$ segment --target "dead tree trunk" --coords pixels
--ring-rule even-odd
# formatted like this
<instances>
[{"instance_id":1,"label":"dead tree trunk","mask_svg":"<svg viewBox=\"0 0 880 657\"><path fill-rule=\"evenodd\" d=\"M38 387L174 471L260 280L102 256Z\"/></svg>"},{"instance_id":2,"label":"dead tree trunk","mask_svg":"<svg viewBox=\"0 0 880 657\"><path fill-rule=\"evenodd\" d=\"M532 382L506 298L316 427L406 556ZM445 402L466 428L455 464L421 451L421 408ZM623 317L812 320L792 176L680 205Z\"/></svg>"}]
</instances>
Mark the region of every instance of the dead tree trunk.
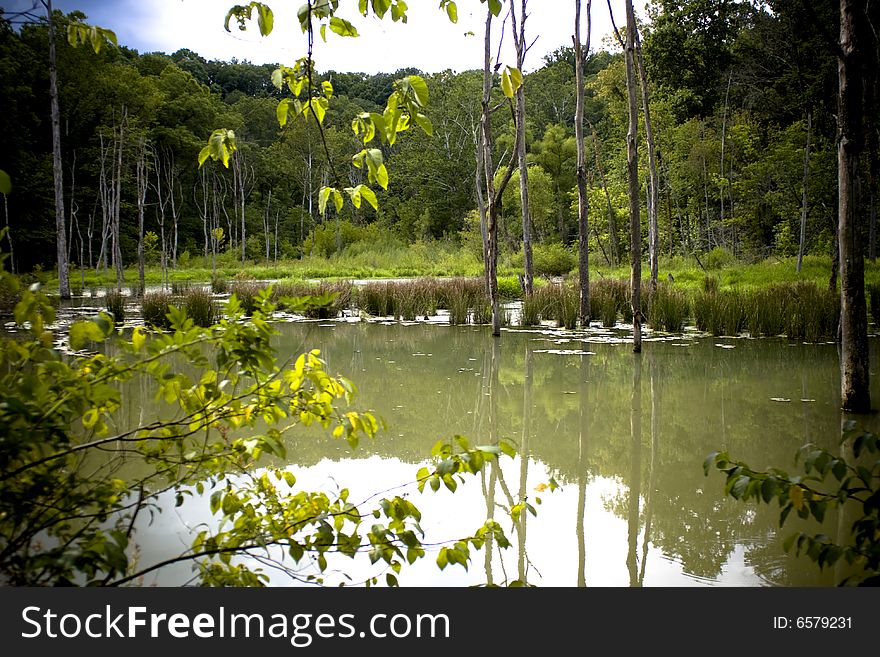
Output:
<instances>
[{"instance_id":1,"label":"dead tree trunk","mask_svg":"<svg viewBox=\"0 0 880 657\"><path fill-rule=\"evenodd\" d=\"M641 302L640 297L641 289L641 231L638 168L638 148L637 141L638 119L638 109L636 97L636 84L634 68L636 27L632 0L626 0L626 17L627 23L625 56L629 114L629 122L627 136L627 163L630 215L631 306L633 317L633 351L637 353L641 352Z\"/></svg>"},{"instance_id":2,"label":"dead tree trunk","mask_svg":"<svg viewBox=\"0 0 880 657\"><path fill-rule=\"evenodd\" d=\"M649 170L648 208L649 256L652 289L656 290L657 285L659 262L659 224L658 219L659 197L659 179L653 130L650 112L648 85L647 77L643 59L639 34L637 29L634 34L643 109Z\"/></svg>"},{"instance_id":3,"label":"dead tree trunk","mask_svg":"<svg viewBox=\"0 0 880 657\"><path fill-rule=\"evenodd\" d=\"M522 84L517 90L515 96L515 120L518 146L516 153L520 177L519 184L520 190L524 260L524 295L531 295L533 291L532 223L530 214L528 184L528 169L526 159L526 146L525 123L526 110L525 105L525 88ZM521 9L519 21L517 21L515 2L511 0L510 9L510 16L518 69L522 71L527 49L525 41L525 27L528 0L521 0Z\"/></svg>"},{"instance_id":4,"label":"dead tree trunk","mask_svg":"<svg viewBox=\"0 0 880 657\"><path fill-rule=\"evenodd\" d=\"M859 236L860 202L859 194L860 174L859 167L864 138L862 115L863 109L863 50L865 46L860 30L866 21L864 14L865 3L857 0L840 0L840 48L838 58L839 87L838 120L839 255L840 261L841 303L840 334L841 404L846 411L868 413L871 408L869 386L867 314L864 290L864 265Z\"/></svg>"},{"instance_id":5,"label":"dead tree trunk","mask_svg":"<svg viewBox=\"0 0 880 657\"><path fill-rule=\"evenodd\" d=\"M806 114L807 121L806 126L807 131L804 151L803 168L802 199L799 244L796 272L800 273L802 269L803 258L805 253L806 233L806 225L808 213L808 194L809 172L809 162L811 142L812 118L812 108L808 108Z\"/></svg>"},{"instance_id":6,"label":"dead tree trunk","mask_svg":"<svg viewBox=\"0 0 880 657\"><path fill-rule=\"evenodd\" d=\"M576 176L578 200L578 241L579 297L579 322L582 327L587 327L591 316L589 278L589 227L588 223L589 203L587 194L585 146L584 141L584 57L588 56L590 47L591 15L591 1L587 0L586 9L587 31L586 50L582 49L580 28L581 10L581 0L575 0L575 31L574 38L576 89L576 101L575 124L577 156L577 165Z\"/></svg>"},{"instance_id":7,"label":"dead tree trunk","mask_svg":"<svg viewBox=\"0 0 880 657\"><path fill-rule=\"evenodd\" d=\"M65 217L63 194L63 175L61 151L60 122L60 112L58 100L57 61L52 0L47 0L43 3L47 10L48 28L50 95L53 160L53 172L56 230L56 241L57 267L59 279L59 291L61 299L67 299L71 298L69 279Z\"/></svg>"}]
</instances>

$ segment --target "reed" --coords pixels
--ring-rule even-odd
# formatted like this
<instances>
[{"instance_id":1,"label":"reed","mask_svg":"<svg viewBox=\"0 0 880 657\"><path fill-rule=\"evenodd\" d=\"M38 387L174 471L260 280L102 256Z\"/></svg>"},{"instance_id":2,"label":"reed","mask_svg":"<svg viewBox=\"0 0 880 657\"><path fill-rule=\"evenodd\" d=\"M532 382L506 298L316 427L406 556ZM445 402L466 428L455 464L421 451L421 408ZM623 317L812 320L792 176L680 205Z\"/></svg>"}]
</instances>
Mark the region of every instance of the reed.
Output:
<instances>
[{"instance_id":1,"label":"reed","mask_svg":"<svg viewBox=\"0 0 880 657\"><path fill-rule=\"evenodd\" d=\"M172 302L172 296L167 292L161 291L146 293L143 297L141 303L141 312L143 320L146 325L155 327L159 329L166 329L170 328L170 320L167 316Z\"/></svg>"},{"instance_id":2,"label":"reed","mask_svg":"<svg viewBox=\"0 0 880 657\"><path fill-rule=\"evenodd\" d=\"M182 297L191 289L191 285L189 282L181 281L171 281L171 295L178 297Z\"/></svg>"},{"instance_id":3,"label":"reed","mask_svg":"<svg viewBox=\"0 0 880 657\"><path fill-rule=\"evenodd\" d=\"M600 320L603 327L608 328L615 326L620 310L621 302L626 298L625 293L621 294L622 281L611 279L601 279L590 283L590 298L591 314Z\"/></svg>"},{"instance_id":4,"label":"reed","mask_svg":"<svg viewBox=\"0 0 880 657\"><path fill-rule=\"evenodd\" d=\"M283 310L291 309L285 299L295 298L312 297L322 302L308 305L303 314L307 317L313 319L330 319L335 318L344 310L350 308L354 297L353 283L347 282L321 282L317 284L280 282L273 285L271 299L278 309Z\"/></svg>"}]
</instances>

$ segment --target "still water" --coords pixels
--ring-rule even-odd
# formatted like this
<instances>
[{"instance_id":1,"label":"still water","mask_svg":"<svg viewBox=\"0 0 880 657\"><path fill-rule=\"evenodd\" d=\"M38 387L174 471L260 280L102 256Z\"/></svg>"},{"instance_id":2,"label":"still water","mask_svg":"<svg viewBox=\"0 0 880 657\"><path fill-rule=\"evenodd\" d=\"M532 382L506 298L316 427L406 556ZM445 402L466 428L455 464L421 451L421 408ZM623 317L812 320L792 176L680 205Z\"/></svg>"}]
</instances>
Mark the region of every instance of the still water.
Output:
<instances>
[{"instance_id":1,"label":"still water","mask_svg":"<svg viewBox=\"0 0 880 657\"><path fill-rule=\"evenodd\" d=\"M634 356L623 332L594 330L586 334L549 329L505 331L500 340L492 340L488 327L338 321L280 323L279 352L283 359L319 347L330 371L350 377L361 390L354 406L375 411L389 428L355 450L319 431L305 430L289 439L290 467L305 490L350 488L352 502L380 494L406 494L423 512L424 543L438 544L471 534L491 516L501 522L513 546L474 553L468 571L454 564L441 573L432 554L400 573L401 585L455 586L522 581L541 586L832 586L842 571L820 570L809 560L784 554L783 539L798 529L820 531L844 541L849 523L837 513L830 513L823 528L791 518L780 532L777 506L745 504L724 496L722 474L703 475L702 462L711 451L725 450L756 468L779 467L795 473L795 452L807 440L837 452L840 432L838 353L834 344L802 344L780 339L713 338L694 334L648 336L641 356ZM489 444L503 437L516 445L519 454L460 486L457 492L419 493L413 481L437 439L466 435L472 444ZM170 509L139 535L141 566L177 554L190 540L185 530L211 518ZM331 563L327 583L357 583L377 571L367 564L346 559ZM509 518L509 508L524 496L538 512L517 528ZM150 583L179 584L192 577L188 565L162 570ZM266 568L274 584L291 585L289 578ZM141 400L132 399L130 413L144 412ZM560 487L553 492L546 485L553 479ZM872 338L872 371L877 352Z\"/></svg>"}]
</instances>

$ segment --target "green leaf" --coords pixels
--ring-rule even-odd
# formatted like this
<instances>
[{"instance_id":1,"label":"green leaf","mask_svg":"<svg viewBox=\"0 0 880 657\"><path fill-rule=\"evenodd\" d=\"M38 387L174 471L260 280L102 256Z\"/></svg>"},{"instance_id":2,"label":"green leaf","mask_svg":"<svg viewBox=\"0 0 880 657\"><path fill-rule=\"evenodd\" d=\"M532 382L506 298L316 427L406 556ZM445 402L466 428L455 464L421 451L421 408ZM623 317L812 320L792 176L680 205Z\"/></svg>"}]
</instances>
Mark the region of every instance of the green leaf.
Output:
<instances>
[{"instance_id":1,"label":"green leaf","mask_svg":"<svg viewBox=\"0 0 880 657\"><path fill-rule=\"evenodd\" d=\"M12 184L10 176L4 171L0 169L0 193L7 195L11 193L12 189Z\"/></svg>"},{"instance_id":2,"label":"green leaf","mask_svg":"<svg viewBox=\"0 0 880 657\"><path fill-rule=\"evenodd\" d=\"M446 5L446 11L450 21L453 23L457 23L458 18L457 9L455 2L448 2Z\"/></svg>"},{"instance_id":3,"label":"green leaf","mask_svg":"<svg viewBox=\"0 0 880 657\"><path fill-rule=\"evenodd\" d=\"M334 90L332 83L326 80L322 82L322 92L327 99L332 98Z\"/></svg>"},{"instance_id":4,"label":"green leaf","mask_svg":"<svg viewBox=\"0 0 880 657\"><path fill-rule=\"evenodd\" d=\"M363 197L374 209L374 210L378 210L378 201L375 193L368 187L363 185L359 185L360 192Z\"/></svg>"},{"instance_id":5,"label":"green leaf","mask_svg":"<svg viewBox=\"0 0 880 657\"><path fill-rule=\"evenodd\" d=\"M501 81L502 91L507 98L512 99L517 91L522 85L522 73L516 68L507 66L502 73L502 79Z\"/></svg>"},{"instance_id":6,"label":"green leaf","mask_svg":"<svg viewBox=\"0 0 880 657\"><path fill-rule=\"evenodd\" d=\"M96 322L84 320L75 322L69 329L69 341L71 349L77 351L83 349L88 343L92 342L99 343L104 341L107 336L101 329Z\"/></svg>"},{"instance_id":7,"label":"green leaf","mask_svg":"<svg viewBox=\"0 0 880 657\"><path fill-rule=\"evenodd\" d=\"M267 36L272 32L274 25L274 15L270 7L261 3L252 3L252 5L256 5L258 12L258 25L262 36Z\"/></svg>"},{"instance_id":8,"label":"green leaf","mask_svg":"<svg viewBox=\"0 0 880 657\"><path fill-rule=\"evenodd\" d=\"M318 198L319 202L319 212L323 217L326 213L326 206L330 196L334 190L330 187L325 186L320 189Z\"/></svg>"},{"instance_id":9,"label":"green leaf","mask_svg":"<svg viewBox=\"0 0 880 657\"><path fill-rule=\"evenodd\" d=\"M427 106L429 99L428 85L423 78L417 75L413 75L406 78L405 79L411 91L416 103L421 107Z\"/></svg>"},{"instance_id":10,"label":"green leaf","mask_svg":"<svg viewBox=\"0 0 880 657\"><path fill-rule=\"evenodd\" d=\"M343 37L358 37L359 35L357 29L348 21L338 17L334 16L330 18L329 26L331 31Z\"/></svg>"}]
</instances>

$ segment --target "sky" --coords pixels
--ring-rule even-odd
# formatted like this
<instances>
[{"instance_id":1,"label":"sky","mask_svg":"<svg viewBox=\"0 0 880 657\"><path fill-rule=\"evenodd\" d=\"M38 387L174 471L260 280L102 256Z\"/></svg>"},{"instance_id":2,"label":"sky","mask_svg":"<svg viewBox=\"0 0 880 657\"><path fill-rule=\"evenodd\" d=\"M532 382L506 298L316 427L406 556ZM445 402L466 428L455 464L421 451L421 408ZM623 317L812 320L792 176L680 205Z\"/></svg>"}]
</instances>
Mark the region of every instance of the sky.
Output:
<instances>
[{"instance_id":1,"label":"sky","mask_svg":"<svg viewBox=\"0 0 880 657\"><path fill-rule=\"evenodd\" d=\"M142 53L158 51L170 53L185 47L208 59L249 61L254 63L291 64L305 54L306 44L296 18L296 10L304 0L264 0L275 13L275 29L268 38L261 37L255 23L245 32L240 32L233 19L230 33L224 29L223 21L227 11L235 4L247 4L246 0L54 0L54 7L66 12L77 9L87 14L89 23L113 30L121 43ZM382 21L357 15L355 0L342 0L339 14L353 21L360 34L360 38L342 38L328 32L328 43L322 43L317 35L314 55L317 69L371 73L392 72L404 67L415 67L428 73L451 69L455 71L482 68L485 6L476 0L458 0L458 24L452 24L438 8L439 0L409 0L408 25L393 23L388 14ZM526 28L527 41L537 40L528 52L524 68L527 72L541 67L545 55L564 45L572 45L575 0L531 0ZM607 2L597 0L592 3L593 11L592 49L596 49L612 34ZM506 27L501 59L504 64L515 64L509 20ZM35 0L0 0L8 12L31 7ZM623 2L614 0L615 20L619 28L625 21ZM636 10L644 19L645 0L635 0ZM498 20L493 23L493 43L497 44L500 28ZM585 36L586 20L583 14L581 31Z\"/></svg>"}]
</instances>

